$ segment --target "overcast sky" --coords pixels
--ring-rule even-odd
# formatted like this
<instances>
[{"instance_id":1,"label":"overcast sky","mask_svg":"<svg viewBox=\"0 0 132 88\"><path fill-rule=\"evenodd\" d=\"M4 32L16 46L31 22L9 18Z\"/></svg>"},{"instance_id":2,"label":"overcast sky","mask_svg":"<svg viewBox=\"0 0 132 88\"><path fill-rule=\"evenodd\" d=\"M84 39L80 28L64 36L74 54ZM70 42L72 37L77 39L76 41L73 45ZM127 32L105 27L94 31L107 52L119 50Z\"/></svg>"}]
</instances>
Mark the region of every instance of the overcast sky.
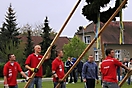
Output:
<instances>
[{"instance_id":1,"label":"overcast sky","mask_svg":"<svg viewBox=\"0 0 132 88\"><path fill-rule=\"evenodd\" d=\"M49 19L49 21L50 27L54 29L57 33L59 31L63 24L66 19L71 11L73 7L76 3L79 0L1 0L0 5L0 27L5 20L4 19L7 9L8 8L10 3L12 3L12 6L16 12L17 22L19 25L19 27L23 27L22 26L27 24L34 26L36 24L38 25L44 23L44 20L47 15ZM85 4L85 0L82 0L80 4L74 14L65 28L61 36L64 36L73 37L74 33L75 33L79 26L85 26L89 24L89 21L85 19L85 17L80 13L82 13L82 9ZM127 8L123 10L123 20L126 21L132 21L132 0L128 0L128 6ZM113 6L115 0L111 0L111 3L107 6Z\"/></svg>"}]
</instances>

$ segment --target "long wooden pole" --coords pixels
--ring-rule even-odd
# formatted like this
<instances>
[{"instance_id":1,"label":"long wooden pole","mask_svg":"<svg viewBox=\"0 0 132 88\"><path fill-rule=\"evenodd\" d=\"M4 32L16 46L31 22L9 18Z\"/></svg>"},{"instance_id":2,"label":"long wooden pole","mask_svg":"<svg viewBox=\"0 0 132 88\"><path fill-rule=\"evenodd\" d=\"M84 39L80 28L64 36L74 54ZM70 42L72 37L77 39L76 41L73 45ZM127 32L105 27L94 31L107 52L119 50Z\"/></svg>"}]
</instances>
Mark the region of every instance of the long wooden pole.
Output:
<instances>
[{"instance_id":1,"label":"long wooden pole","mask_svg":"<svg viewBox=\"0 0 132 88\"><path fill-rule=\"evenodd\" d=\"M78 0L78 1L69 15L62 27L58 33L55 37L54 39L48 48L44 55L39 63L36 68L38 68L39 69L41 65L42 65L46 57L50 51L52 47L56 41L57 39L60 35L69 21L76 9L81 1L82 0ZM35 72L31 75L31 79L29 79L25 86L24 87L24 88L28 88L29 85L33 79L36 74Z\"/></svg>"},{"instance_id":2,"label":"long wooden pole","mask_svg":"<svg viewBox=\"0 0 132 88\"><path fill-rule=\"evenodd\" d=\"M126 81L132 74L132 70L128 71L128 72L123 79L119 84L119 87L123 87L121 86L125 83L123 82L127 82Z\"/></svg>"},{"instance_id":3,"label":"long wooden pole","mask_svg":"<svg viewBox=\"0 0 132 88\"><path fill-rule=\"evenodd\" d=\"M106 27L112 20L117 14L120 10L125 4L127 1L128 0L124 0L113 14L109 19L104 25L99 32L98 36L95 37L91 42L85 49L82 53L74 64L65 75L62 79L64 82L64 78L65 80L68 76L76 66L85 54L87 52L97 39L104 30ZM57 84L56 88L59 88L60 84L59 82L58 85Z\"/></svg>"}]
</instances>

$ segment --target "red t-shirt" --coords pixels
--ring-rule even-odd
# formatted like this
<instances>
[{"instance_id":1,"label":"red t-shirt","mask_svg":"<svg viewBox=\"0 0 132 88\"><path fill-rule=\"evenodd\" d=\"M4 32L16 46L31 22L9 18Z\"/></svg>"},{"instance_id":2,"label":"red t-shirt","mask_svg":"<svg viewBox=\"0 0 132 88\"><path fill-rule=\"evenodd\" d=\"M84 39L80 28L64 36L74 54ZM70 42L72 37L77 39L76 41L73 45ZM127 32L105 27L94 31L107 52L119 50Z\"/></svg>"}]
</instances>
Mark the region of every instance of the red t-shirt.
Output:
<instances>
[{"instance_id":1,"label":"red t-shirt","mask_svg":"<svg viewBox=\"0 0 132 88\"><path fill-rule=\"evenodd\" d=\"M22 70L20 66L17 62L14 62L14 64L12 66L9 60L4 66L3 73L3 75L7 77L7 83L9 86L13 86L17 85L17 79L16 81L17 77L18 72L19 72L23 71ZM5 83L4 82L4 84L5 84Z\"/></svg>"},{"instance_id":2,"label":"red t-shirt","mask_svg":"<svg viewBox=\"0 0 132 88\"><path fill-rule=\"evenodd\" d=\"M25 65L27 65L31 67L32 68L36 68L39 63L41 60L43 56L41 55L36 55L33 53L34 54L30 54L26 60ZM36 74L37 77L42 77L43 73L42 75L42 66L41 66ZM31 76L33 72L31 71L29 71L29 76Z\"/></svg>"},{"instance_id":3,"label":"red t-shirt","mask_svg":"<svg viewBox=\"0 0 132 88\"><path fill-rule=\"evenodd\" d=\"M57 58L55 58L55 59L52 63L52 71L55 71L59 79L62 79L64 76L65 75L64 70L64 65L63 61ZM57 81L54 76L53 79L54 82Z\"/></svg>"},{"instance_id":4,"label":"red t-shirt","mask_svg":"<svg viewBox=\"0 0 132 88\"><path fill-rule=\"evenodd\" d=\"M103 81L112 82L116 82L117 84L117 79L116 75L117 77L116 72L117 66L122 66L122 63L117 60L114 58L112 58L108 56L107 58L106 56L106 59L102 61L101 68L101 70Z\"/></svg>"}]
</instances>

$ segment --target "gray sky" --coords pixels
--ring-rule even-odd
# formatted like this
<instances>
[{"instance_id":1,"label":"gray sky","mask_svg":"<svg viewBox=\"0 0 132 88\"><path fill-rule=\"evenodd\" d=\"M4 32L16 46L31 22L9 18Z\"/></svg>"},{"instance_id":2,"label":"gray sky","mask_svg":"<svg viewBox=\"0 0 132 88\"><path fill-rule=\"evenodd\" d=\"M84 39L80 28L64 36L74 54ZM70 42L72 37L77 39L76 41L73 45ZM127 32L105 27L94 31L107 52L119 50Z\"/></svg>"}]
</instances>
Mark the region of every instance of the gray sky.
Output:
<instances>
[{"instance_id":1,"label":"gray sky","mask_svg":"<svg viewBox=\"0 0 132 88\"><path fill-rule=\"evenodd\" d=\"M0 26L5 21L4 19L7 9L8 8L10 3L12 3L12 6L16 12L17 22L19 25L19 27L21 27L27 23L33 26L36 24L38 25L43 23L44 20L47 15L49 17L49 21L50 27L54 29L57 33L59 31L63 24L66 19L71 11L73 7L78 0L1 0L0 5ZM89 24L89 21L85 19L85 17L80 13L82 13L82 9L85 4L85 0L82 0L80 4L72 17L62 33L61 36L64 36L73 37L74 33L75 33L79 26L85 26ZM132 21L132 11L131 13L132 5L132 0L128 0L128 6L127 8L123 10L123 20L126 21ZM115 0L111 0L111 3L107 6L113 6Z\"/></svg>"}]
</instances>

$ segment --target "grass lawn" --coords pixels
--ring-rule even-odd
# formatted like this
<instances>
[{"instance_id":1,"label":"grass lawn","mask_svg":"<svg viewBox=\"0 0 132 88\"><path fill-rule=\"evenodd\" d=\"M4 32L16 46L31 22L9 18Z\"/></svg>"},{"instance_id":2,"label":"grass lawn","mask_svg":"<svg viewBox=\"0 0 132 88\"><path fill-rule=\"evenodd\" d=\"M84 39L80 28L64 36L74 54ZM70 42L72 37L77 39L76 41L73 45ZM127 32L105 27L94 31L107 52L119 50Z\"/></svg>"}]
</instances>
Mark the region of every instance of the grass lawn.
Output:
<instances>
[{"instance_id":1,"label":"grass lawn","mask_svg":"<svg viewBox=\"0 0 132 88\"><path fill-rule=\"evenodd\" d=\"M66 87L69 88L84 88L84 83L79 82L75 84L67 84ZM53 83L50 81L46 82L41 83L44 85L42 85L43 87L41 88L53 88ZM25 83L18 83L18 88L24 88ZM122 88L132 88L132 84L130 85L128 85L125 83ZM95 88L102 88L100 84L97 84ZM3 86L4 85L0 84L0 88L3 88Z\"/></svg>"}]
</instances>

